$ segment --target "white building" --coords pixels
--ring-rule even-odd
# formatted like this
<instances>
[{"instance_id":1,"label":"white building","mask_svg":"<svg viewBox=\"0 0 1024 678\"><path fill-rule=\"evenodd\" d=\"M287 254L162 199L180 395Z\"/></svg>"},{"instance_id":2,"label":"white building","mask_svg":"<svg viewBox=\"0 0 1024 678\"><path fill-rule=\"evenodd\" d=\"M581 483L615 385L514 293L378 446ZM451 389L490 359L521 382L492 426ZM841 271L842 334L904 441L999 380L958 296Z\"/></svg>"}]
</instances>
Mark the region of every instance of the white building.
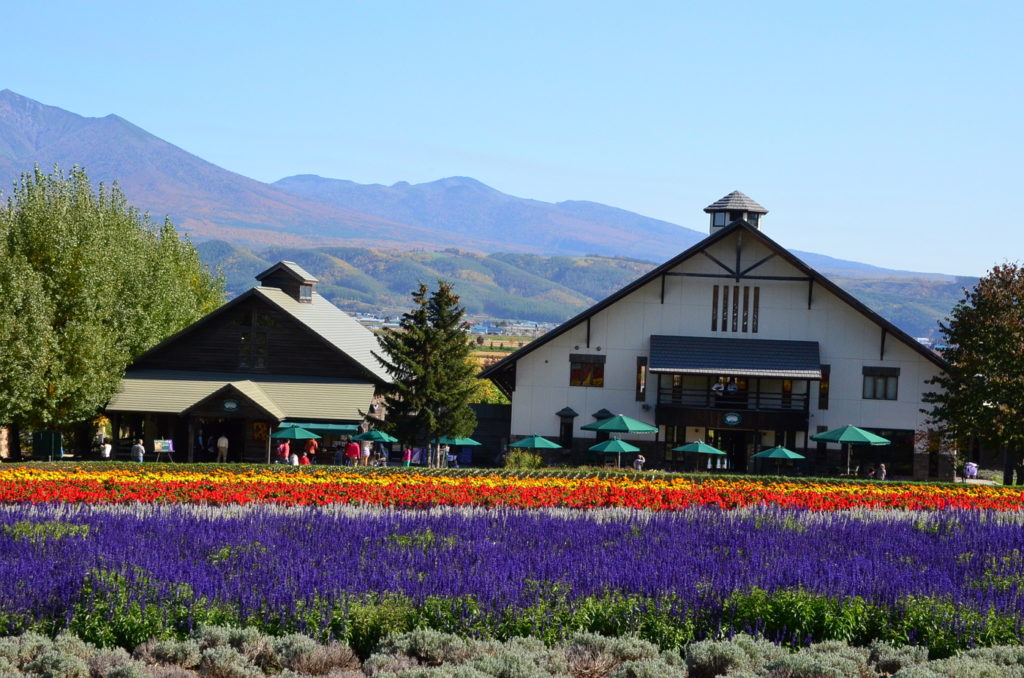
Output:
<instances>
[{"instance_id":1,"label":"white building","mask_svg":"<svg viewBox=\"0 0 1024 678\"><path fill-rule=\"evenodd\" d=\"M511 436L544 435L580 452L595 443L595 435L579 428L602 417L622 413L660 426L658 436L622 436L644 447L649 461L668 468L694 464L669 448L700 439L727 451L729 468L748 470L750 455L778 443L806 454L812 467L840 466L840 451L808 440L811 434L851 424L880 433L894 441L890 447L868 449L858 455L864 464L887 460L901 474L910 474L915 431L924 428L922 393L930 388L925 382L945 366L941 358L818 273L768 237L759 228L767 210L737 191L705 208L711 219L710 236L482 373L512 398Z\"/></svg>"}]
</instances>

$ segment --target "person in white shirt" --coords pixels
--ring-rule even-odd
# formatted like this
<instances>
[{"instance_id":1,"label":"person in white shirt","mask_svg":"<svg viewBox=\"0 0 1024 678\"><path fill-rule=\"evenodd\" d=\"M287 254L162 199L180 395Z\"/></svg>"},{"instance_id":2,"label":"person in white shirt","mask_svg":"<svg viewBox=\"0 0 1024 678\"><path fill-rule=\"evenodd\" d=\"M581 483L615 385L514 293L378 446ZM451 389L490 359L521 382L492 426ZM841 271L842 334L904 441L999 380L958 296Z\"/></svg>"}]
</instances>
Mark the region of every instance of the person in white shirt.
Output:
<instances>
[{"instance_id":1,"label":"person in white shirt","mask_svg":"<svg viewBox=\"0 0 1024 678\"><path fill-rule=\"evenodd\" d=\"M104 438L101 443L99 448L100 456L102 460L110 460L112 450L112 446L108 439Z\"/></svg>"},{"instance_id":2,"label":"person in white shirt","mask_svg":"<svg viewBox=\"0 0 1024 678\"><path fill-rule=\"evenodd\" d=\"M229 445L229 440L223 433L217 440L217 456L216 463L227 463L227 456Z\"/></svg>"}]
</instances>

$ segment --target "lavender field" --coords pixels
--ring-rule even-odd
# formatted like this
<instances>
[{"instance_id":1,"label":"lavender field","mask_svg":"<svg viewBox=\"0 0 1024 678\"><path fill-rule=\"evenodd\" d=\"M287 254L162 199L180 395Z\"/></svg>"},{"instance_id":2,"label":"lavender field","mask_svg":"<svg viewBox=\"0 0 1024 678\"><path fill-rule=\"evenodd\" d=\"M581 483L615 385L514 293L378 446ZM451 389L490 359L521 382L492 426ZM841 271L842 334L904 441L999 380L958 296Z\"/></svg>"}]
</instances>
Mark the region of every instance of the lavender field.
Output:
<instances>
[{"instance_id":1,"label":"lavender field","mask_svg":"<svg viewBox=\"0 0 1024 678\"><path fill-rule=\"evenodd\" d=\"M875 639L927 646L934 656L946 656L969 646L1019 643L1024 604L1024 523L1014 513L857 511L822 513L767 508L731 511L700 509L662 514L617 510L587 512L442 509L406 512L349 508L135 506L113 507L22 505L0 507L0 566L19 575L0 580L0 624L8 635L32 629L52 634L67 628L92 643L130 648L152 637L180 637L201 624L249 625L270 633L303 632L320 639L345 640L365 657L386 634L420 627L500 639L528 634L552 642L585 630L614 636L635 633L664 647L677 647L693 640L747 631L793 647L833 638L863 645Z\"/></svg>"}]
</instances>

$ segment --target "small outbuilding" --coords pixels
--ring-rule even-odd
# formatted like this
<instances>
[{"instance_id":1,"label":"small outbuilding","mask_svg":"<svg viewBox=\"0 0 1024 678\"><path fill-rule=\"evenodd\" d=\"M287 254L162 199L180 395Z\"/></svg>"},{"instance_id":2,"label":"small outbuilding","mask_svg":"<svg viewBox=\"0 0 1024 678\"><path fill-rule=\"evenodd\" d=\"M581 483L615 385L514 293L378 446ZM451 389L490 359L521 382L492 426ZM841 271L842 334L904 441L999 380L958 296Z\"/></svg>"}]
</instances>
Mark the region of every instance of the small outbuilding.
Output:
<instances>
[{"instance_id":1,"label":"small outbuilding","mask_svg":"<svg viewBox=\"0 0 1024 678\"><path fill-rule=\"evenodd\" d=\"M272 429L286 422L295 422L359 426L365 414L380 407L375 393L390 379L373 353L381 350L374 334L316 292L317 279L293 262L281 261L255 277L259 284L140 356L129 368L105 411L112 422L116 449L126 455L133 439L143 438L148 452L153 450L153 440L173 440L176 460L205 461L214 441L223 435L229 439L229 461L266 462Z\"/></svg>"}]
</instances>

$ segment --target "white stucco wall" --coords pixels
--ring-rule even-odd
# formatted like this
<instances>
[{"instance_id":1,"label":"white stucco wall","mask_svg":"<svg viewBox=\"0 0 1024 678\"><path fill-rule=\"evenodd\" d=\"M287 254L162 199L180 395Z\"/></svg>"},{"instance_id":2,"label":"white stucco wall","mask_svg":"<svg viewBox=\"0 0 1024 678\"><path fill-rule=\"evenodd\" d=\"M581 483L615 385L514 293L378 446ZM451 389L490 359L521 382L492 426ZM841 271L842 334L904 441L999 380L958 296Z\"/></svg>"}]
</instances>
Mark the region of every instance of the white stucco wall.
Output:
<instances>
[{"instance_id":1,"label":"white stucco wall","mask_svg":"<svg viewBox=\"0 0 1024 678\"><path fill-rule=\"evenodd\" d=\"M880 357L882 327L816 283L813 287L812 306L808 309L808 282L743 279L738 283L730 279L668 276L665 281L665 299L661 304L661 281L659 277L591 317L588 348L586 320L517 360L516 389L512 397L512 436L537 434L557 438L560 424L555 412L567 406L581 414L575 420L575 435L580 435L579 427L593 421L591 414L603 408L653 423L657 396L657 375L649 375L645 411L635 399L636 357L649 355L649 337L657 334L689 336L817 341L822 364L831 365L829 409L817 410L817 384L812 384L808 429L813 433L819 425L832 428L847 424L876 428L917 429L924 423L921 396L928 388L924 381L938 373L938 366L892 335L886 336L884 357ZM759 286L758 333L711 331L712 285ZM862 399L863 366L898 367L900 371L897 401ZM606 355L604 387L569 387L570 355L574 353ZM673 269L676 273L724 273L712 259L698 253ZM751 275L772 276L802 276L801 272L777 255L757 268ZM708 252L731 267L736 261L735 235L713 245ZM750 266L771 253L762 243L752 243L747 235L742 252L742 267Z\"/></svg>"}]
</instances>

